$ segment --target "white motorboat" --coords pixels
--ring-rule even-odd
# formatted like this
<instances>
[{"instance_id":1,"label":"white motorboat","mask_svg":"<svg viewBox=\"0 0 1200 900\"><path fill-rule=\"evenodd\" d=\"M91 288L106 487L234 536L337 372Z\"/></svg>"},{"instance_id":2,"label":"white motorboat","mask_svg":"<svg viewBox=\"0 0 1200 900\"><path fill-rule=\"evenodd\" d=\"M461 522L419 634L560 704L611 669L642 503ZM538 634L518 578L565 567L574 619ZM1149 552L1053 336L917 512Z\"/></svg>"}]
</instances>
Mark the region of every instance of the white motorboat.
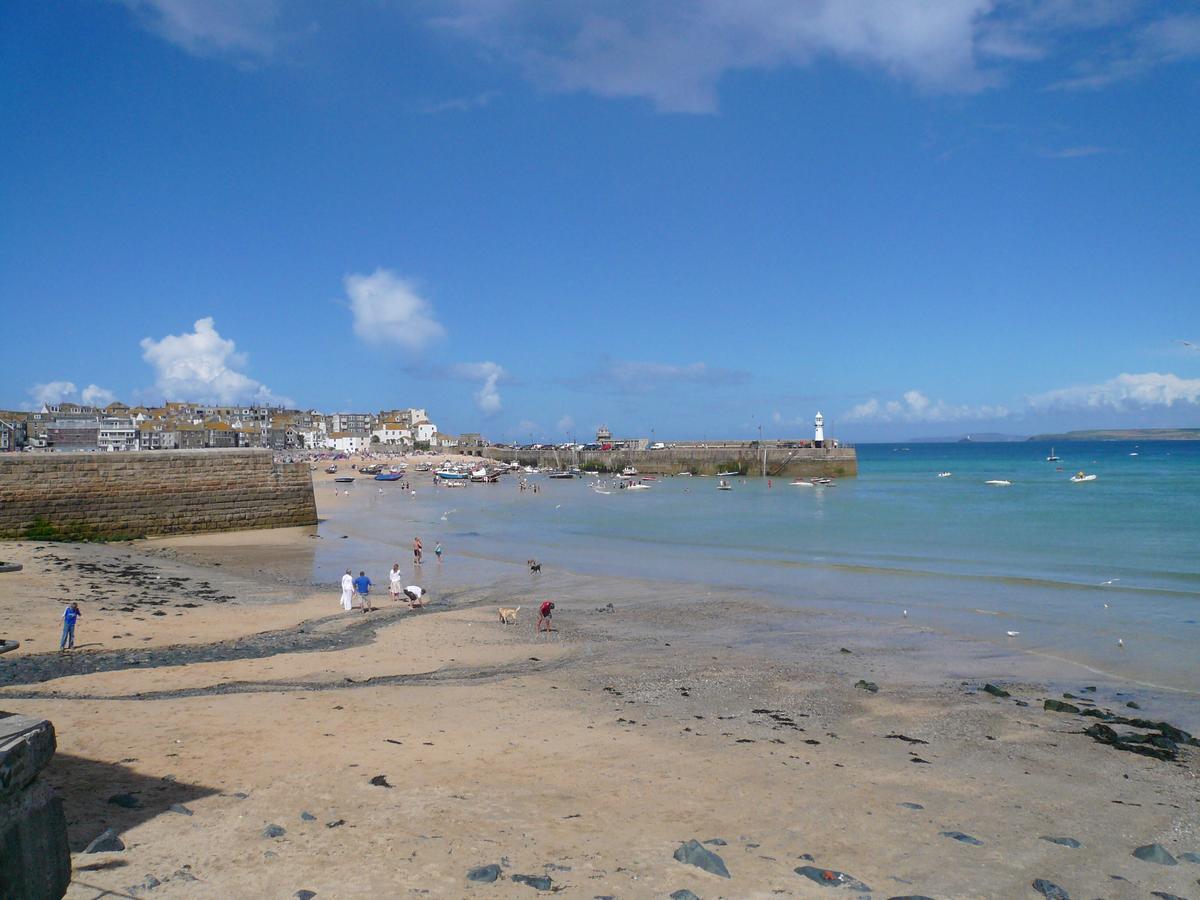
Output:
<instances>
[{"instance_id":1,"label":"white motorboat","mask_svg":"<svg viewBox=\"0 0 1200 900\"><path fill-rule=\"evenodd\" d=\"M1070 477L1070 481L1073 483L1080 483L1093 481L1097 479L1097 475L1093 474L1088 474L1081 470L1075 475Z\"/></svg>"},{"instance_id":2,"label":"white motorboat","mask_svg":"<svg viewBox=\"0 0 1200 900\"><path fill-rule=\"evenodd\" d=\"M789 483L790 486L811 487L815 485L810 481L796 480Z\"/></svg>"},{"instance_id":3,"label":"white motorboat","mask_svg":"<svg viewBox=\"0 0 1200 900\"><path fill-rule=\"evenodd\" d=\"M726 471L724 472L718 472L717 475L719 477L739 477L741 473L738 471Z\"/></svg>"},{"instance_id":4,"label":"white motorboat","mask_svg":"<svg viewBox=\"0 0 1200 900\"><path fill-rule=\"evenodd\" d=\"M620 475L624 477L637 477L639 474L638 470L632 466L627 466L621 471Z\"/></svg>"},{"instance_id":5,"label":"white motorboat","mask_svg":"<svg viewBox=\"0 0 1200 900\"><path fill-rule=\"evenodd\" d=\"M728 491L732 490L732 486L724 479L721 479L718 484L717 489L723 491Z\"/></svg>"},{"instance_id":6,"label":"white motorboat","mask_svg":"<svg viewBox=\"0 0 1200 900\"><path fill-rule=\"evenodd\" d=\"M995 486L1011 486L1012 482L1010 480L998 479L991 480L987 480L984 484Z\"/></svg>"},{"instance_id":7,"label":"white motorboat","mask_svg":"<svg viewBox=\"0 0 1200 900\"><path fill-rule=\"evenodd\" d=\"M937 473L937 478L942 478L951 477L953 473L948 471L944 472Z\"/></svg>"},{"instance_id":8,"label":"white motorboat","mask_svg":"<svg viewBox=\"0 0 1200 900\"><path fill-rule=\"evenodd\" d=\"M627 490L649 490L650 488L647 484L630 484Z\"/></svg>"}]
</instances>

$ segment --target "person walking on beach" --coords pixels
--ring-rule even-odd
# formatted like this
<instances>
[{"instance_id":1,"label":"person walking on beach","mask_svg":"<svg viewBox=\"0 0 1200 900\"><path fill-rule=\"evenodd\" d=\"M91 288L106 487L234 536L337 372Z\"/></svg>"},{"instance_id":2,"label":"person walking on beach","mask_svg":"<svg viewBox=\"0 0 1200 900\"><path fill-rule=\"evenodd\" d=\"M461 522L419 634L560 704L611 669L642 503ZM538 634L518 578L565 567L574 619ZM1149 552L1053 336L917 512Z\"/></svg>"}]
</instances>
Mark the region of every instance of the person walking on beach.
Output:
<instances>
[{"instance_id":1,"label":"person walking on beach","mask_svg":"<svg viewBox=\"0 0 1200 900\"><path fill-rule=\"evenodd\" d=\"M414 562L416 565L420 565L422 561L422 544L419 537L414 537L413 542L413 546Z\"/></svg>"},{"instance_id":2,"label":"person walking on beach","mask_svg":"<svg viewBox=\"0 0 1200 900\"><path fill-rule=\"evenodd\" d=\"M347 569L341 580L341 590L342 590L340 603L344 611L350 611L353 607L353 601L355 590L353 577L350 569Z\"/></svg>"},{"instance_id":3,"label":"person walking on beach","mask_svg":"<svg viewBox=\"0 0 1200 900\"><path fill-rule=\"evenodd\" d=\"M63 617L63 626L62 635L60 643L60 651L74 648L74 639L76 622L81 617L81 612L77 602L73 602L64 610Z\"/></svg>"},{"instance_id":4,"label":"person walking on beach","mask_svg":"<svg viewBox=\"0 0 1200 900\"><path fill-rule=\"evenodd\" d=\"M434 550L435 556L439 562L441 561L443 550L440 541L436 543Z\"/></svg>"},{"instance_id":5,"label":"person walking on beach","mask_svg":"<svg viewBox=\"0 0 1200 900\"><path fill-rule=\"evenodd\" d=\"M554 602L547 600L542 603L539 608L539 616L537 620L537 626L536 633L540 634L542 631L551 632L555 630L552 625L552 613L555 607Z\"/></svg>"},{"instance_id":6,"label":"person walking on beach","mask_svg":"<svg viewBox=\"0 0 1200 900\"><path fill-rule=\"evenodd\" d=\"M369 591L373 583L365 574L366 573L361 570L359 576L353 580L355 591L362 597L362 609L364 613L372 610Z\"/></svg>"},{"instance_id":7,"label":"person walking on beach","mask_svg":"<svg viewBox=\"0 0 1200 900\"><path fill-rule=\"evenodd\" d=\"M396 562L389 573L389 590L393 601L399 601L402 590L401 584L402 578L399 563Z\"/></svg>"}]
</instances>

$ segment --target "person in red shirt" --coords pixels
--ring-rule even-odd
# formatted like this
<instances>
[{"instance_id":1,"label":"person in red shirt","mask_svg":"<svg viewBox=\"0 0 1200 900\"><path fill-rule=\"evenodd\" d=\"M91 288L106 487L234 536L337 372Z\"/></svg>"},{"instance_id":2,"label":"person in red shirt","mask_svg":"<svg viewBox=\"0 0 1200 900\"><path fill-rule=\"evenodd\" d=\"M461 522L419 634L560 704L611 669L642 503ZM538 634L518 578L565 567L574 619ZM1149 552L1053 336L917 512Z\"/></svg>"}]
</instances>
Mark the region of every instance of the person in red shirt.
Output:
<instances>
[{"instance_id":1,"label":"person in red shirt","mask_svg":"<svg viewBox=\"0 0 1200 900\"><path fill-rule=\"evenodd\" d=\"M544 631L550 632L555 630L552 626L551 616L555 605L552 601L547 600L542 603L539 608L539 616L537 622L537 633Z\"/></svg>"}]
</instances>

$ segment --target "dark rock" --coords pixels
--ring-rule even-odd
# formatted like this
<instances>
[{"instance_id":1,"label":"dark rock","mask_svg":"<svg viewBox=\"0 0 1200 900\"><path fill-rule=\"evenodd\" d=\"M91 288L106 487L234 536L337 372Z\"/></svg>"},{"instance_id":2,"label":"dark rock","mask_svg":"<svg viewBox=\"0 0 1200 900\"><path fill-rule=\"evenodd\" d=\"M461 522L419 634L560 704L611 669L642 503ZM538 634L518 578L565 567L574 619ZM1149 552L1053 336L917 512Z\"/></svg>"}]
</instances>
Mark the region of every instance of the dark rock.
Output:
<instances>
[{"instance_id":1,"label":"dark rock","mask_svg":"<svg viewBox=\"0 0 1200 900\"><path fill-rule=\"evenodd\" d=\"M845 654L850 654L853 652L847 648L843 647L841 647L839 651L840 653Z\"/></svg>"},{"instance_id":2,"label":"dark rock","mask_svg":"<svg viewBox=\"0 0 1200 900\"><path fill-rule=\"evenodd\" d=\"M1128 708L1137 710L1141 709L1140 705L1134 701L1129 701L1124 705Z\"/></svg>"},{"instance_id":3,"label":"dark rock","mask_svg":"<svg viewBox=\"0 0 1200 900\"><path fill-rule=\"evenodd\" d=\"M983 842L972 836L959 831L942 831L941 835L955 840L964 843L975 846L982 846Z\"/></svg>"},{"instance_id":4,"label":"dark rock","mask_svg":"<svg viewBox=\"0 0 1200 900\"><path fill-rule=\"evenodd\" d=\"M511 880L517 883L522 883L534 888L539 891L548 891L552 889L553 885L552 879L547 876L541 875L533 876L527 875L515 874L511 876Z\"/></svg>"},{"instance_id":5,"label":"dark rock","mask_svg":"<svg viewBox=\"0 0 1200 900\"><path fill-rule=\"evenodd\" d=\"M1003 698L1007 698L1011 696L1009 692L991 683L987 683L983 688L984 692L996 697Z\"/></svg>"},{"instance_id":6,"label":"dark rock","mask_svg":"<svg viewBox=\"0 0 1200 900\"><path fill-rule=\"evenodd\" d=\"M126 849L124 844L112 828L108 828L87 845L84 851L86 853L113 852L122 851Z\"/></svg>"},{"instance_id":7,"label":"dark rock","mask_svg":"<svg viewBox=\"0 0 1200 900\"><path fill-rule=\"evenodd\" d=\"M1026 701L1017 699L1013 702L1019 707L1029 707L1029 703Z\"/></svg>"},{"instance_id":8,"label":"dark rock","mask_svg":"<svg viewBox=\"0 0 1200 900\"><path fill-rule=\"evenodd\" d=\"M880 689L876 683L864 680L860 680L855 683L854 687L873 693L877 693Z\"/></svg>"},{"instance_id":9,"label":"dark rock","mask_svg":"<svg viewBox=\"0 0 1200 900\"><path fill-rule=\"evenodd\" d=\"M1141 860L1169 866L1173 866L1177 864L1177 860L1164 848L1158 843L1139 847L1134 850L1132 855Z\"/></svg>"},{"instance_id":10,"label":"dark rock","mask_svg":"<svg viewBox=\"0 0 1200 900\"><path fill-rule=\"evenodd\" d=\"M707 845L720 846L726 846L728 842L723 839L719 838L713 838L702 842Z\"/></svg>"},{"instance_id":11,"label":"dark rock","mask_svg":"<svg viewBox=\"0 0 1200 900\"><path fill-rule=\"evenodd\" d=\"M1033 889L1050 900L1070 900L1069 895L1065 890L1053 883L1043 879L1036 879L1032 884Z\"/></svg>"},{"instance_id":12,"label":"dark rock","mask_svg":"<svg viewBox=\"0 0 1200 900\"><path fill-rule=\"evenodd\" d=\"M311 900L317 896L315 892L303 889L297 891L293 896L298 900Z\"/></svg>"},{"instance_id":13,"label":"dark rock","mask_svg":"<svg viewBox=\"0 0 1200 900\"><path fill-rule=\"evenodd\" d=\"M848 887L852 892L868 893L872 890L854 877L842 872L810 866L803 866L792 870L797 874L823 886L830 887Z\"/></svg>"},{"instance_id":14,"label":"dark rock","mask_svg":"<svg viewBox=\"0 0 1200 900\"><path fill-rule=\"evenodd\" d=\"M811 862L815 861L814 857L810 854L804 853L806 854L801 854L798 858L802 860Z\"/></svg>"},{"instance_id":15,"label":"dark rock","mask_svg":"<svg viewBox=\"0 0 1200 900\"><path fill-rule=\"evenodd\" d=\"M393 786L388 783L385 775L381 774L370 779L370 784L376 786L387 788L392 788Z\"/></svg>"},{"instance_id":16,"label":"dark rock","mask_svg":"<svg viewBox=\"0 0 1200 900\"><path fill-rule=\"evenodd\" d=\"M896 739L907 743L927 745L929 743L924 740L910 737L899 733L892 733L885 736L888 739Z\"/></svg>"},{"instance_id":17,"label":"dark rock","mask_svg":"<svg viewBox=\"0 0 1200 900\"><path fill-rule=\"evenodd\" d=\"M484 883L493 883L498 879L501 873L500 866L495 864L490 864L481 866L469 870L466 876L469 881Z\"/></svg>"},{"instance_id":18,"label":"dark rock","mask_svg":"<svg viewBox=\"0 0 1200 900\"><path fill-rule=\"evenodd\" d=\"M902 802L897 805L901 807L912 810L922 810L924 809L923 805L917 803L909 802Z\"/></svg>"},{"instance_id":19,"label":"dark rock","mask_svg":"<svg viewBox=\"0 0 1200 900\"><path fill-rule=\"evenodd\" d=\"M731 877L721 857L704 847L693 839L682 844L673 854L674 858L678 861L695 866L713 874L726 878Z\"/></svg>"},{"instance_id":20,"label":"dark rock","mask_svg":"<svg viewBox=\"0 0 1200 900\"><path fill-rule=\"evenodd\" d=\"M924 895L905 895L888 898L888 900L932 900L932 898L925 897Z\"/></svg>"},{"instance_id":21,"label":"dark rock","mask_svg":"<svg viewBox=\"0 0 1200 900\"><path fill-rule=\"evenodd\" d=\"M1187 900L1187 898L1180 897L1176 895L1161 891L1152 891L1150 896L1161 898L1161 900Z\"/></svg>"},{"instance_id":22,"label":"dark rock","mask_svg":"<svg viewBox=\"0 0 1200 900\"><path fill-rule=\"evenodd\" d=\"M315 821L316 817L310 813L306 811L302 811L299 818L303 821Z\"/></svg>"},{"instance_id":23,"label":"dark rock","mask_svg":"<svg viewBox=\"0 0 1200 900\"><path fill-rule=\"evenodd\" d=\"M326 823L326 827L331 829L334 828L339 827L345 824L345 819L338 819Z\"/></svg>"},{"instance_id":24,"label":"dark rock","mask_svg":"<svg viewBox=\"0 0 1200 900\"><path fill-rule=\"evenodd\" d=\"M1047 698L1044 702L1044 709L1048 711L1052 711L1075 714L1079 714L1081 710L1077 706L1057 700Z\"/></svg>"},{"instance_id":25,"label":"dark rock","mask_svg":"<svg viewBox=\"0 0 1200 900\"><path fill-rule=\"evenodd\" d=\"M268 838L274 838L281 837L286 834L286 829L276 824L269 824L262 832L263 837Z\"/></svg>"},{"instance_id":26,"label":"dark rock","mask_svg":"<svg viewBox=\"0 0 1200 900\"><path fill-rule=\"evenodd\" d=\"M141 807L141 802L134 796L128 793L112 795L107 799L107 803L128 809L133 809Z\"/></svg>"},{"instance_id":27,"label":"dark rock","mask_svg":"<svg viewBox=\"0 0 1200 900\"><path fill-rule=\"evenodd\" d=\"M144 881L128 888L129 893L134 894L143 891L152 890L163 883L151 874L148 873Z\"/></svg>"},{"instance_id":28,"label":"dark rock","mask_svg":"<svg viewBox=\"0 0 1200 900\"><path fill-rule=\"evenodd\" d=\"M1083 692L1089 692L1093 693L1096 692L1097 688L1096 686L1086 686L1080 689Z\"/></svg>"},{"instance_id":29,"label":"dark rock","mask_svg":"<svg viewBox=\"0 0 1200 900\"><path fill-rule=\"evenodd\" d=\"M701 900L698 896L688 889L681 889L669 894L670 900Z\"/></svg>"},{"instance_id":30,"label":"dark rock","mask_svg":"<svg viewBox=\"0 0 1200 900\"><path fill-rule=\"evenodd\" d=\"M1071 848L1081 848L1080 842L1075 839L1068 837L1041 836L1042 840Z\"/></svg>"},{"instance_id":31,"label":"dark rock","mask_svg":"<svg viewBox=\"0 0 1200 900\"><path fill-rule=\"evenodd\" d=\"M169 811L179 814L189 816L193 816L193 811L184 805L176 803L169 806Z\"/></svg>"},{"instance_id":32,"label":"dark rock","mask_svg":"<svg viewBox=\"0 0 1200 900\"><path fill-rule=\"evenodd\" d=\"M1186 852L1180 853L1177 858L1191 863L1200 864L1200 853L1192 852Z\"/></svg>"},{"instance_id":33,"label":"dark rock","mask_svg":"<svg viewBox=\"0 0 1200 900\"><path fill-rule=\"evenodd\" d=\"M1173 741L1161 736L1133 735L1120 735L1107 725L1096 723L1085 729L1083 733L1091 737L1098 742L1112 746L1116 749L1127 751L1165 761L1171 761L1177 758L1176 746Z\"/></svg>"}]
</instances>

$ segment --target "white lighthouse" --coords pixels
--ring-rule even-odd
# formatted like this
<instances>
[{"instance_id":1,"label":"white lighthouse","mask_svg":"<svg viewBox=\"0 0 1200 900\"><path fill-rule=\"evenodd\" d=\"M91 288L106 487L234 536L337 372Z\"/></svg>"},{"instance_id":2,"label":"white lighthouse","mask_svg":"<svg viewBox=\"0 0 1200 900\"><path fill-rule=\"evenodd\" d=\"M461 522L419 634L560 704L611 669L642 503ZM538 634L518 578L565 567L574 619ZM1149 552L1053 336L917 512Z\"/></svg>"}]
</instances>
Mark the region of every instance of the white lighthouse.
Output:
<instances>
[{"instance_id":1,"label":"white lighthouse","mask_svg":"<svg viewBox=\"0 0 1200 900\"><path fill-rule=\"evenodd\" d=\"M814 445L817 447L823 447L824 440L823 417L822 413L818 411L815 417L815 428Z\"/></svg>"}]
</instances>

